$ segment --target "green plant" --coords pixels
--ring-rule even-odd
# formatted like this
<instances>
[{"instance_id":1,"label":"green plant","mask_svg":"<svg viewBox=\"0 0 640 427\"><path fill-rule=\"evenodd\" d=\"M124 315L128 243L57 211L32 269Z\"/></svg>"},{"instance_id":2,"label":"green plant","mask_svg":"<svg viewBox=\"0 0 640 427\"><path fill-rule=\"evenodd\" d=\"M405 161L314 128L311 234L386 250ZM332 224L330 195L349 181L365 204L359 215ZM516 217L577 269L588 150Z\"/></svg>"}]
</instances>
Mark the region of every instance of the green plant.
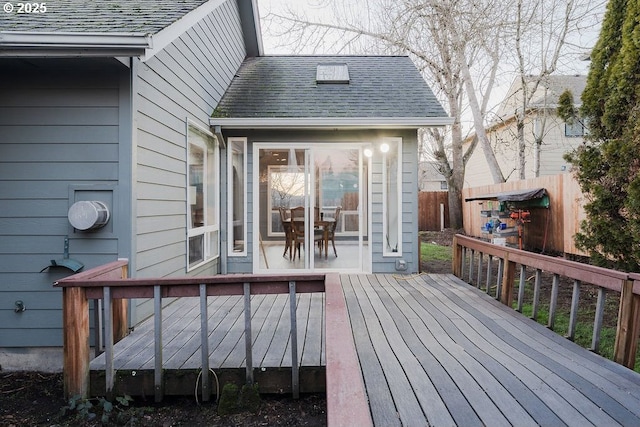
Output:
<instances>
[{"instance_id":1,"label":"green plant","mask_svg":"<svg viewBox=\"0 0 640 427\"><path fill-rule=\"evenodd\" d=\"M74 419L78 421L91 421L100 417L101 424L107 424L110 422L116 422L121 425L134 425L139 417L139 413L144 410L135 408L131 408L130 403L134 401L129 395L115 397L116 405L102 397L90 399L83 398L78 395L69 398L68 405L61 408L61 415L66 416L75 413Z\"/></svg>"},{"instance_id":2,"label":"green plant","mask_svg":"<svg viewBox=\"0 0 640 427\"><path fill-rule=\"evenodd\" d=\"M249 412L257 412L261 402L259 392L258 384L249 385L245 385L240 388L235 384L231 383L227 383L223 388L218 406L218 414L222 416L248 411Z\"/></svg>"},{"instance_id":3,"label":"green plant","mask_svg":"<svg viewBox=\"0 0 640 427\"><path fill-rule=\"evenodd\" d=\"M599 345L597 353L602 356L613 361L613 353L615 342L616 328L612 326L603 325L601 329L600 336ZM590 349L592 344L593 328L593 322L585 322L577 321L573 342L584 348ZM569 327L570 314L568 309L559 307L556 311L554 325L552 330L560 335L567 336ZM536 321L544 326L548 325L549 315L549 303L539 303L537 314ZM590 308L580 307L578 310L578 318L587 319L593 319L594 313ZM533 313L533 307L532 303L525 302L522 308L522 315L531 317ZM531 301L532 296L532 285L529 283L525 283L525 300ZM635 371L640 372L640 350L636 354ZM517 294L518 284L516 280L514 293ZM513 302L513 309L517 308L517 302ZM610 310L616 310L616 306L607 308Z\"/></svg>"}]
</instances>

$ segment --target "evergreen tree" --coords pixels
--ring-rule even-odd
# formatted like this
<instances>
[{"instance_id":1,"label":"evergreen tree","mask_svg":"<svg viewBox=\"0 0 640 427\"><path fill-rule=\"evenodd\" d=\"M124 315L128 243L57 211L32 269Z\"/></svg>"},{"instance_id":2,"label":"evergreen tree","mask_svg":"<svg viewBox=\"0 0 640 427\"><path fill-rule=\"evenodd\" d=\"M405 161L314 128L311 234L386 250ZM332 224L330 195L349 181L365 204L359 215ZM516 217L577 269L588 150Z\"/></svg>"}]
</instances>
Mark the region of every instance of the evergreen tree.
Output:
<instances>
[{"instance_id":1,"label":"evergreen tree","mask_svg":"<svg viewBox=\"0 0 640 427\"><path fill-rule=\"evenodd\" d=\"M611 0L608 5L599 39L592 53L592 62L582 100L581 114L587 124L590 133L587 144L566 157L573 165L578 181L587 200L585 205L586 219L582 224L581 232L576 235L576 244L591 255L593 263L628 271L640 272L640 29L640 0Z\"/></svg>"}]
</instances>

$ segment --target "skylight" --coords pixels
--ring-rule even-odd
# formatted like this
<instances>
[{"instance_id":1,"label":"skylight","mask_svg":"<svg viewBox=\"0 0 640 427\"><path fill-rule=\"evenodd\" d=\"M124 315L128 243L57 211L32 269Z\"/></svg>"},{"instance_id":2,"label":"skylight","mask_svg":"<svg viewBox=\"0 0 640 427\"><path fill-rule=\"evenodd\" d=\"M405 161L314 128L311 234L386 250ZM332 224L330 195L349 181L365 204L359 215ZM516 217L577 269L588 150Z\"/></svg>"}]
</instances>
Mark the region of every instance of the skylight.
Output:
<instances>
[{"instance_id":1,"label":"skylight","mask_svg":"<svg viewBox=\"0 0 640 427\"><path fill-rule=\"evenodd\" d=\"M330 63L326 64L318 64L317 67L316 82L319 84L348 84L350 80L348 68L347 64L343 63Z\"/></svg>"}]
</instances>

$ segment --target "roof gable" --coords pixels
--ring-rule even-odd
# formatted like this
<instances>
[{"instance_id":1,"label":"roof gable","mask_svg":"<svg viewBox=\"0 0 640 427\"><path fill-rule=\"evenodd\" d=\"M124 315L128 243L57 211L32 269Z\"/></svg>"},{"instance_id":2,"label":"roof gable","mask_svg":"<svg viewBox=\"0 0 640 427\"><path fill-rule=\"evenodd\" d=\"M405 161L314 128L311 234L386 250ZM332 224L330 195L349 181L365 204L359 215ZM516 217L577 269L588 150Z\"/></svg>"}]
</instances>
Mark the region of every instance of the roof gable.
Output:
<instances>
[{"instance_id":1,"label":"roof gable","mask_svg":"<svg viewBox=\"0 0 640 427\"><path fill-rule=\"evenodd\" d=\"M0 56L20 55L41 56L53 51L60 53L66 51L75 56L99 53L105 56L154 55L216 9L229 2L238 7L247 51L251 55L259 55L262 51L256 0L59 0L46 4L46 11L42 13L21 14L13 12L0 14Z\"/></svg>"},{"instance_id":2,"label":"roof gable","mask_svg":"<svg viewBox=\"0 0 640 427\"><path fill-rule=\"evenodd\" d=\"M410 59L405 56L267 56L246 59L216 109L217 116L223 118L273 118L277 119L322 118L348 119L353 118L449 118L443 108ZM350 82L342 84L324 84L316 81L318 64L347 64Z\"/></svg>"}]
</instances>

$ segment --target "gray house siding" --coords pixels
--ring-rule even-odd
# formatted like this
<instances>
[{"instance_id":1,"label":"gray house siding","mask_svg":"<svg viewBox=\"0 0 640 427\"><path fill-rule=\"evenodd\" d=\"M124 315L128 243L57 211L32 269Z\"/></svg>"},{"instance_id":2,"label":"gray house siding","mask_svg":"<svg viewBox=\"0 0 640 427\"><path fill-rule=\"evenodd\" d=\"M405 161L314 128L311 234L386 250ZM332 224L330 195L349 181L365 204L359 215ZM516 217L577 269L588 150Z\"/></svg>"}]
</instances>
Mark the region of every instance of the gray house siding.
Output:
<instances>
[{"instance_id":1,"label":"gray house siding","mask_svg":"<svg viewBox=\"0 0 640 427\"><path fill-rule=\"evenodd\" d=\"M418 272L418 262L417 172L418 168L417 149L417 135L415 130L353 131L288 131L284 130L272 131L251 131L231 130L224 132L225 138L236 136L248 138L247 155L248 160L247 173L247 186L249 194L247 195L248 241L248 249L253 247L253 226L254 210L252 189L256 186L253 174L253 143L323 142L378 143L385 137L401 137L403 146L402 159L403 172L402 177L402 257L383 256L382 219L382 158L378 155L374 155L372 162L371 199L371 228L369 232L369 238L372 243L372 264L373 272L397 272L395 265L396 259L401 258L407 261L408 267L407 272ZM246 256L228 257L227 262L228 273L251 273L253 269L253 260L251 251L249 250ZM222 188L226 189L227 183L224 179Z\"/></svg>"},{"instance_id":2,"label":"gray house siding","mask_svg":"<svg viewBox=\"0 0 640 427\"><path fill-rule=\"evenodd\" d=\"M128 116L128 69L115 60L41 59L25 60L0 59L3 78L0 82L0 347L62 346L61 291L52 287L52 282L72 273L65 268L53 268L40 272L53 259L63 258L64 238L68 235L70 257L79 261L88 269L128 255L128 240L120 241L120 237L129 225L128 217L127 190L119 183L128 174L118 166L125 156L119 150L119 141L129 128L120 124L121 116ZM103 228L93 232L74 232L66 217L69 207L78 200L100 200L106 202L112 213L111 221ZM24 301L26 312L15 313L14 301Z\"/></svg>"},{"instance_id":3,"label":"gray house siding","mask_svg":"<svg viewBox=\"0 0 640 427\"><path fill-rule=\"evenodd\" d=\"M185 275L187 262L186 243L187 210L186 199L187 120L205 129L209 129L208 120L245 56L244 44L236 0L229 0L151 59L137 65L136 98L136 177L133 183L137 197L134 229L137 245L135 258L132 263L132 269L137 277L160 277ZM219 272L220 258L195 270L189 271L188 275L213 274ZM136 321L150 314L152 307L149 302L139 302L134 309L132 320ZM224 217L220 227L224 228Z\"/></svg>"}]
</instances>

